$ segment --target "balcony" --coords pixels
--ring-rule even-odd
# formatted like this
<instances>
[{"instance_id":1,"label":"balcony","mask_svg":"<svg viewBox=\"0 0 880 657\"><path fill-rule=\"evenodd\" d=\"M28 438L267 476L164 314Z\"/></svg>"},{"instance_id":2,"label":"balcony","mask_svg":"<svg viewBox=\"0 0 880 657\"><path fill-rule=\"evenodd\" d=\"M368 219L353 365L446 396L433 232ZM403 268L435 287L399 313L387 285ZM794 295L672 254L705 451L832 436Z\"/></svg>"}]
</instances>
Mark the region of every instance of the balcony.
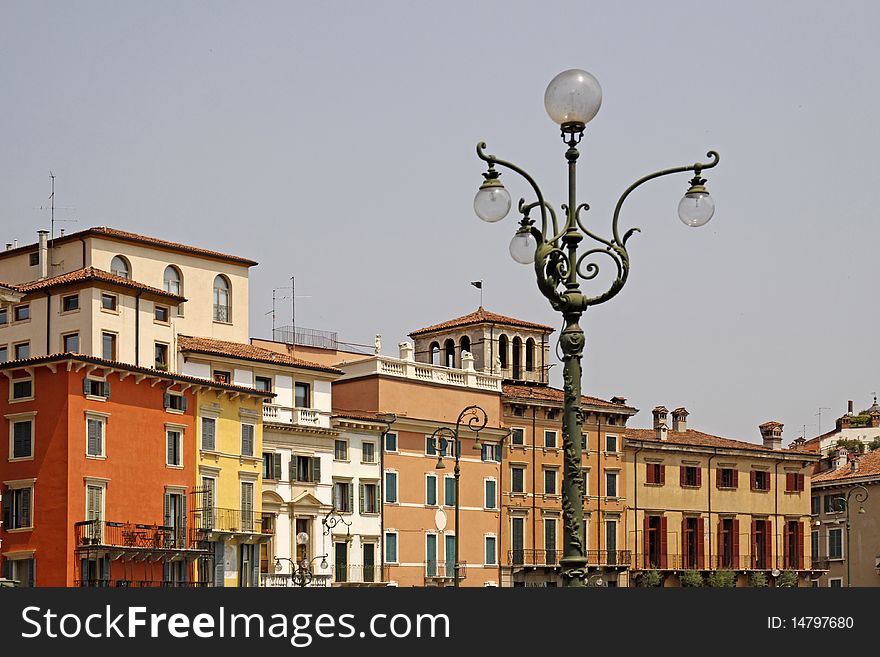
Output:
<instances>
[{"instance_id":1,"label":"balcony","mask_svg":"<svg viewBox=\"0 0 880 657\"><path fill-rule=\"evenodd\" d=\"M528 549L508 550L508 565L514 566L555 568L559 567L564 552L560 550ZM631 560L631 553L627 550L608 551L604 550L588 550L585 554L588 566L600 566L608 568L616 568L624 569L628 568Z\"/></svg>"},{"instance_id":2,"label":"balcony","mask_svg":"<svg viewBox=\"0 0 880 657\"><path fill-rule=\"evenodd\" d=\"M245 511L238 509L220 508L196 509L193 513L193 522L196 532L207 540L212 540L211 535L226 534L242 534L254 542L264 542L263 537L267 541L275 532L275 515L270 513L259 513L252 511Z\"/></svg>"},{"instance_id":3,"label":"balcony","mask_svg":"<svg viewBox=\"0 0 880 657\"><path fill-rule=\"evenodd\" d=\"M336 564L333 568L333 586L385 586L389 580L389 566L371 565L373 566Z\"/></svg>"},{"instance_id":4,"label":"balcony","mask_svg":"<svg viewBox=\"0 0 880 657\"><path fill-rule=\"evenodd\" d=\"M76 522L74 528L76 550L81 552L103 549L120 549L133 552L138 551L155 551L178 552L183 550L201 552L205 551L197 543L197 538L192 528L158 525L125 523L95 520Z\"/></svg>"},{"instance_id":5,"label":"balcony","mask_svg":"<svg viewBox=\"0 0 880 657\"><path fill-rule=\"evenodd\" d=\"M331 578L329 574L313 574L312 579L304 586L300 586L292 574L279 574L261 573L260 586L266 588L322 588L329 587Z\"/></svg>"},{"instance_id":6,"label":"balcony","mask_svg":"<svg viewBox=\"0 0 880 657\"><path fill-rule=\"evenodd\" d=\"M135 588L153 588L157 587L166 588L186 588L205 587L212 586L214 583L202 582L182 582L162 580L134 580L120 579L115 581L96 579L79 579L75 581L75 587L96 587Z\"/></svg>"},{"instance_id":7,"label":"balcony","mask_svg":"<svg viewBox=\"0 0 880 657\"><path fill-rule=\"evenodd\" d=\"M263 418L264 422L268 423L288 425L294 425L318 428L330 428L330 413L316 409L294 407L290 407L274 404L265 403L263 406Z\"/></svg>"},{"instance_id":8,"label":"balcony","mask_svg":"<svg viewBox=\"0 0 880 657\"><path fill-rule=\"evenodd\" d=\"M454 578L454 563L450 562L442 562L428 560L425 565L425 578L426 582L451 582ZM463 561L459 563L459 577L461 581L467 578L467 562Z\"/></svg>"},{"instance_id":9,"label":"balcony","mask_svg":"<svg viewBox=\"0 0 880 657\"><path fill-rule=\"evenodd\" d=\"M473 369L456 369L414 361L412 355L412 345L401 348L401 359L387 356L376 356L340 365L346 374L340 380L378 375L461 388L470 388L487 391L500 392L502 376L479 372Z\"/></svg>"},{"instance_id":10,"label":"balcony","mask_svg":"<svg viewBox=\"0 0 880 657\"><path fill-rule=\"evenodd\" d=\"M690 555L668 554L664 557L659 555L647 555L639 553L632 561L632 569L637 570L668 570L672 571L691 570L727 570L746 571L753 570L770 571L774 570L787 571L794 571L821 570L822 560L813 560L812 565L805 561L801 568L781 555L765 559L762 555L738 555L734 558L729 556L717 555L707 556L701 561ZM827 569L827 559L824 563Z\"/></svg>"}]
</instances>

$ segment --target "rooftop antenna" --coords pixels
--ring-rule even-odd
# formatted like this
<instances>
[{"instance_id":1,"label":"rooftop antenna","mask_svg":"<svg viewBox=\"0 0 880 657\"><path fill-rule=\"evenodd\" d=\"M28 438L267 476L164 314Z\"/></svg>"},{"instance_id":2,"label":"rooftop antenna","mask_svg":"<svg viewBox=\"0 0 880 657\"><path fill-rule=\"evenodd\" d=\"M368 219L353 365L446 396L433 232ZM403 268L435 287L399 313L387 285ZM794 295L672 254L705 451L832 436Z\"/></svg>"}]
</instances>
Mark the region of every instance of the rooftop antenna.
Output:
<instances>
[{"instance_id":1,"label":"rooftop antenna","mask_svg":"<svg viewBox=\"0 0 880 657\"><path fill-rule=\"evenodd\" d=\"M292 342L295 346L295 298L311 298L311 295L295 295L295 279L291 276L291 286L280 287L272 289L272 310L264 314L271 314L272 318L272 339L275 340L276 318L276 301L282 301L287 299L291 299L292 305L292 312L293 334ZM276 292L286 290L290 291L290 295L277 296Z\"/></svg>"},{"instance_id":2,"label":"rooftop antenna","mask_svg":"<svg viewBox=\"0 0 880 657\"><path fill-rule=\"evenodd\" d=\"M76 222L76 219L55 219L55 178L54 173L50 170L49 175L51 183L51 189L48 207L42 205L37 208L38 210L50 210L50 246L53 246L54 238L54 225L56 221L60 222L65 221L72 222ZM73 210L73 207L60 207L57 209L66 210Z\"/></svg>"},{"instance_id":3,"label":"rooftop antenna","mask_svg":"<svg viewBox=\"0 0 880 657\"><path fill-rule=\"evenodd\" d=\"M818 435L822 435L821 423L822 411L825 410L831 410L831 408L827 407L821 407L821 405L818 409L818 413L816 414L818 417Z\"/></svg>"}]
</instances>

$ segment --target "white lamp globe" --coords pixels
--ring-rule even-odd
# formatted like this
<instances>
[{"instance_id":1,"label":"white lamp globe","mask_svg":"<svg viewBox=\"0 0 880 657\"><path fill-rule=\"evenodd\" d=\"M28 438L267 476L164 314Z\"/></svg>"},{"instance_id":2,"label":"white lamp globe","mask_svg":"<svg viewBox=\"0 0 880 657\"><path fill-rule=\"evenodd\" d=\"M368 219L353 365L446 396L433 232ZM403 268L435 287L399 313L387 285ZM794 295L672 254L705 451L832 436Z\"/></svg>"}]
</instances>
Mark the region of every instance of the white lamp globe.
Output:
<instances>
[{"instance_id":1,"label":"white lamp globe","mask_svg":"<svg viewBox=\"0 0 880 657\"><path fill-rule=\"evenodd\" d=\"M678 207L678 214L681 221L686 225L692 227L699 227L704 225L710 221L714 214L715 208L714 201L707 191L688 191L681 200Z\"/></svg>"},{"instance_id":2,"label":"white lamp globe","mask_svg":"<svg viewBox=\"0 0 880 657\"><path fill-rule=\"evenodd\" d=\"M595 117L601 105L602 97L601 87L595 77L588 72L578 69L570 69L559 74L552 79L545 92L544 102L547 113L554 122L560 125L568 123L577 123L586 124Z\"/></svg>"},{"instance_id":3,"label":"white lamp globe","mask_svg":"<svg viewBox=\"0 0 880 657\"><path fill-rule=\"evenodd\" d=\"M480 219L489 223L494 223L504 218L508 213L511 207L511 197L505 188L497 180L492 183L488 181L481 186L474 199L474 211Z\"/></svg>"},{"instance_id":4,"label":"white lamp globe","mask_svg":"<svg viewBox=\"0 0 880 657\"><path fill-rule=\"evenodd\" d=\"M537 243L531 233L526 230L520 230L515 234L510 243L509 250L511 256L517 263L524 264L530 264L534 262Z\"/></svg>"}]
</instances>

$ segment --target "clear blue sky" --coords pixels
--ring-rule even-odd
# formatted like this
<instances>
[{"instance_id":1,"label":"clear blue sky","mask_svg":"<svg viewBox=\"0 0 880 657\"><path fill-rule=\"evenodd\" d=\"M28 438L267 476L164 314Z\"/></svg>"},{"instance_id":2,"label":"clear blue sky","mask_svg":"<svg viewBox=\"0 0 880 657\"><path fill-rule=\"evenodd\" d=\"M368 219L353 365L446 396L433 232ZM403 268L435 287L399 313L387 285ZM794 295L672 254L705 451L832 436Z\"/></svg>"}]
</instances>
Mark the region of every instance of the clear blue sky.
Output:
<instances>
[{"instance_id":1,"label":"clear blue sky","mask_svg":"<svg viewBox=\"0 0 880 657\"><path fill-rule=\"evenodd\" d=\"M708 227L688 230L675 216L687 177L659 181L633 196L622 223L644 229L631 241L632 278L617 299L586 312L585 391L602 396L622 395L642 410L632 424L648 426L653 405L687 406L693 427L732 438L758 440L757 424L771 419L786 423L785 440L816 433L820 405L826 430L851 398L862 409L880 384L877 362L877 181L880 5L874 2L368 2L7 2L0 3L0 145L0 220L3 241L33 240L37 229L47 227L48 170L55 172L60 217L77 218L66 230L106 225L254 257L260 264L251 275L251 334L269 336L272 289L297 281L297 325L337 331L343 339L371 344L376 332L390 354L409 331L476 309L480 295L468 282L484 280L484 305L490 310L556 326L560 320L535 288L533 270L515 264L506 253L515 218L491 226L478 221L470 208L482 171L473 149L484 138L493 153L529 169L555 204L563 202L565 175L562 144L542 105L545 84L559 71L576 66L591 71L603 85L604 103L583 141L579 183L593 229L607 232L614 202L631 181L655 169L693 162L715 147L723 160L707 177L718 211ZM279 324L290 322L288 301L279 302ZM527 191L507 177L515 199Z\"/></svg>"}]
</instances>

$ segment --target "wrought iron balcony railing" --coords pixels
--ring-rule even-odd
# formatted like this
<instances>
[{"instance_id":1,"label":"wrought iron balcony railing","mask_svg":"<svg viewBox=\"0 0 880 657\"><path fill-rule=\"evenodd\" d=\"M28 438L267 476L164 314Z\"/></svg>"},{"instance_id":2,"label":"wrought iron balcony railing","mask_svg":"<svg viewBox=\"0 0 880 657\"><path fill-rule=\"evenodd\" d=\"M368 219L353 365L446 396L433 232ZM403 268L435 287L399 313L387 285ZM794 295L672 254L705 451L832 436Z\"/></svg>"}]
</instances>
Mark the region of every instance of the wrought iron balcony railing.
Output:
<instances>
[{"instance_id":1,"label":"wrought iron balcony railing","mask_svg":"<svg viewBox=\"0 0 880 657\"><path fill-rule=\"evenodd\" d=\"M202 532L246 533L271 535L275 533L275 515L270 513L261 513L246 510L214 507L214 508L197 509L193 513L193 522L196 530Z\"/></svg>"},{"instance_id":2,"label":"wrought iron balcony railing","mask_svg":"<svg viewBox=\"0 0 880 657\"><path fill-rule=\"evenodd\" d=\"M183 582L167 580L132 580L120 579L116 580L92 579L80 579L75 581L75 586L80 587L95 587L134 588L154 587L171 588L183 588L206 587L211 586L213 583L205 582Z\"/></svg>"},{"instance_id":3,"label":"wrought iron balcony railing","mask_svg":"<svg viewBox=\"0 0 880 657\"><path fill-rule=\"evenodd\" d=\"M335 564L332 571L333 583L377 583L389 581L389 566L371 565L357 565Z\"/></svg>"},{"instance_id":4,"label":"wrought iron balcony railing","mask_svg":"<svg viewBox=\"0 0 880 657\"><path fill-rule=\"evenodd\" d=\"M425 575L426 579L453 579L455 571L453 562L428 560L425 565ZM466 579L467 573L467 562L461 561L459 564L459 576L460 580Z\"/></svg>"},{"instance_id":5,"label":"wrought iron balcony railing","mask_svg":"<svg viewBox=\"0 0 880 657\"><path fill-rule=\"evenodd\" d=\"M166 550L199 549L192 528L173 526L127 523L93 520L74 523L76 549L84 549L90 546L100 546L144 550Z\"/></svg>"}]
</instances>

